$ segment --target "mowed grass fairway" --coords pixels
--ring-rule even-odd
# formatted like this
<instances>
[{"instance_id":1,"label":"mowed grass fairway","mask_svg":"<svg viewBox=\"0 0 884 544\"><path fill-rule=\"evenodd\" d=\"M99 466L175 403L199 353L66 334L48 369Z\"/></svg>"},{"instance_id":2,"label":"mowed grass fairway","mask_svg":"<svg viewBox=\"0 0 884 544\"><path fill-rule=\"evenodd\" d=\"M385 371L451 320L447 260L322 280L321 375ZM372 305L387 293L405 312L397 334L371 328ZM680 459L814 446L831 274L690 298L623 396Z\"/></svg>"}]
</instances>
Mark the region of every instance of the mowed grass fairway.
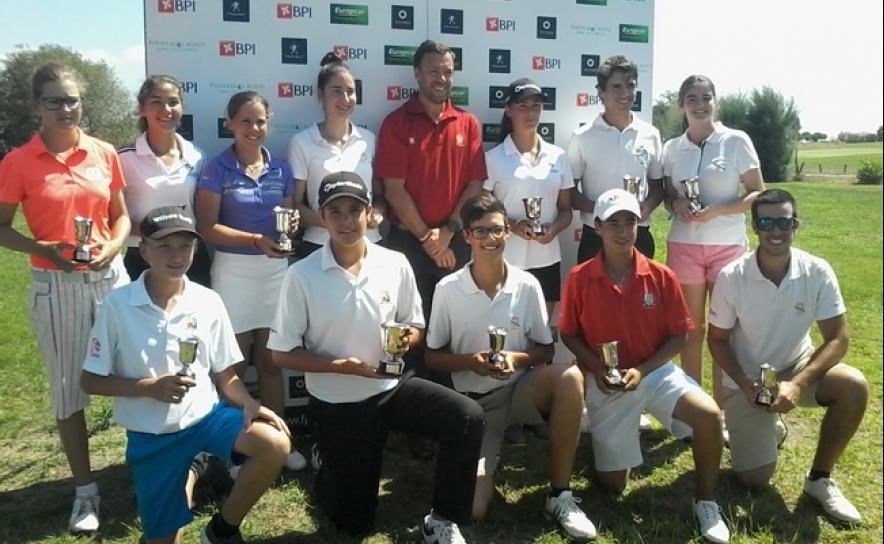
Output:
<instances>
[{"instance_id":1,"label":"mowed grass fairway","mask_svg":"<svg viewBox=\"0 0 884 544\"><path fill-rule=\"evenodd\" d=\"M838 275L848 309L852 340L847 362L866 372L872 391L867 416L833 476L864 516L864 525L855 529L834 527L815 504L802 496L803 475L810 465L822 412L803 410L785 416L791 432L781 452L780 467L769 490L752 495L740 489L732 472L727 450L722 462L718 496L737 544L808 543L842 543L879 544L884 538L882 527L882 188L843 184L777 184L797 195L802 223L795 245L829 260ZM88 412L94 465L102 494L103 529L96 537L76 538L65 534L73 490L69 471L50 418L42 366L27 317L28 281L26 256L4 251L0 252L0 464L0 543L17 544L90 542L133 543L140 537L134 499L124 461L124 432L109 422L109 400L97 398ZM700 543L691 514L693 475L690 449L659 430L642 435L645 458L622 498L602 493L594 481L590 437L582 438L573 484L585 510L600 528L599 543L641 544ZM505 446L493 509L482 523L463 528L469 544L563 544L567 541L541 515L546 491L547 443L532 436L527 447ZM414 543L420 540L418 522L428 510L432 489L434 464L410 460L403 437L391 436L384 471L376 533L362 541L368 544ZM248 542L268 544L298 543L331 544L354 542L337 534L314 510L310 492L313 475L287 472L257 506L242 528ZM224 485L199 484L197 519L186 531L185 542L198 542L198 533L221 502ZM668 224L660 212L653 230L662 251ZM309 451L309 436L297 439L302 451Z\"/></svg>"},{"instance_id":2,"label":"mowed grass fairway","mask_svg":"<svg viewBox=\"0 0 884 544\"><path fill-rule=\"evenodd\" d=\"M855 182L856 173L863 159L872 159L882 162L882 142L862 143L820 142L816 143L798 143L798 165L804 164L803 174L811 178L820 175L844 176L853 177L847 181Z\"/></svg>"}]
</instances>

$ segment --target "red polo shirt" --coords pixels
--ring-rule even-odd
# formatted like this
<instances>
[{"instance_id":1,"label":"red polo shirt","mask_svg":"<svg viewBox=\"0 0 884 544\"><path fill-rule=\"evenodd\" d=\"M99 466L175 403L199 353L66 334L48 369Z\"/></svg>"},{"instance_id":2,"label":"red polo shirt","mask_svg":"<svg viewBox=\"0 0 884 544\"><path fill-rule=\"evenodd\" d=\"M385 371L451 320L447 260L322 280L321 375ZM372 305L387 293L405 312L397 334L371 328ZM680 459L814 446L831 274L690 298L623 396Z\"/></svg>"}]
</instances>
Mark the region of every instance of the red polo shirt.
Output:
<instances>
[{"instance_id":1,"label":"red polo shirt","mask_svg":"<svg viewBox=\"0 0 884 544\"><path fill-rule=\"evenodd\" d=\"M112 236L109 224L109 203L112 192L122 190L125 184L118 155L111 145L81 132L76 149L62 162L47 150L39 134L35 135L30 141L6 155L0 163L0 202L21 206L24 217L34 239L38 241L56 241L76 244L73 217L82 216L93 220L92 239L108 239ZM31 254L30 263L35 268L57 269L56 265L47 259Z\"/></svg>"},{"instance_id":2,"label":"red polo shirt","mask_svg":"<svg viewBox=\"0 0 884 544\"><path fill-rule=\"evenodd\" d=\"M487 176L479 123L475 117L448 102L442 115L438 121L432 119L425 111L417 96L413 97L385 118L379 133L374 168L376 177L392 179L404 179L406 190L412 198L420 215L430 228L440 227L447 221L454 209L466 183L472 180L484 180ZM391 223L400 223L392 208L389 213Z\"/></svg>"},{"instance_id":3,"label":"red polo shirt","mask_svg":"<svg viewBox=\"0 0 884 544\"><path fill-rule=\"evenodd\" d=\"M622 368L632 368L645 362L669 336L686 333L694 327L686 306L682 291L674 273L666 267L648 259L633 248L635 268L623 292L610 278L605 268L602 254L572 269L566 278L561 299L561 311L557 326L561 334L582 337L594 353L598 355L597 344L618 340L619 363Z\"/></svg>"}]
</instances>

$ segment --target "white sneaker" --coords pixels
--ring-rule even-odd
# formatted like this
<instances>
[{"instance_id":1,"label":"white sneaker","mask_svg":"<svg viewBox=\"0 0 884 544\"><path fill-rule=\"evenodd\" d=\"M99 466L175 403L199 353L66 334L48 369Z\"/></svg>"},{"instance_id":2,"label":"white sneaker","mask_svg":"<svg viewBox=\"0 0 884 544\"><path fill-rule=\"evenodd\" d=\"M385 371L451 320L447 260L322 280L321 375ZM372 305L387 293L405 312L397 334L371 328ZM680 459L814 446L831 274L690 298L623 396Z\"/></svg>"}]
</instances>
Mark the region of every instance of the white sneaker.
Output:
<instances>
[{"instance_id":1,"label":"white sneaker","mask_svg":"<svg viewBox=\"0 0 884 544\"><path fill-rule=\"evenodd\" d=\"M648 431L653 430L653 426L650 420L646 415L642 413L639 420L639 430L645 432L643 431Z\"/></svg>"},{"instance_id":2,"label":"white sneaker","mask_svg":"<svg viewBox=\"0 0 884 544\"><path fill-rule=\"evenodd\" d=\"M558 497L547 496L545 506L545 515L547 519L556 521L571 539L590 540L596 538L597 534L596 528L586 515L577 505L582 499L573 496L572 491L568 490L560 493Z\"/></svg>"},{"instance_id":3,"label":"white sneaker","mask_svg":"<svg viewBox=\"0 0 884 544\"><path fill-rule=\"evenodd\" d=\"M703 537L709 541L718 544L726 544L729 542L730 532L721 515L721 510L716 501L695 500L693 504L694 515L699 525L700 532Z\"/></svg>"},{"instance_id":4,"label":"white sneaker","mask_svg":"<svg viewBox=\"0 0 884 544\"><path fill-rule=\"evenodd\" d=\"M320 470L322 465L322 461L318 447L318 444L314 443L311 449L311 466L314 472L318 473Z\"/></svg>"},{"instance_id":5,"label":"white sneaker","mask_svg":"<svg viewBox=\"0 0 884 544\"><path fill-rule=\"evenodd\" d=\"M450 521L443 521L433 520L431 515L427 515L423 520L421 532L422 536L422 540L424 544L467 544L459 530L458 525Z\"/></svg>"},{"instance_id":6,"label":"white sneaker","mask_svg":"<svg viewBox=\"0 0 884 544\"><path fill-rule=\"evenodd\" d=\"M287 457L285 462L285 466L292 471L299 471L304 469L307 465L307 461L305 457L299 452L297 450L293 449Z\"/></svg>"},{"instance_id":7,"label":"white sneaker","mask_svg":"<svg viewBox=\"0 0 884 544\"><path fill-rule=\"evenodd\" d=\"M97 531L99 527L99 510L100 496L96 494L91 495L77 496L74 502L68 528L71 533L89 533Z\"/></svg>"},{"instance_id":8,"label":"white sneaker","mask_svg":"<svg viewBox=\"0 0 884 544\"><path fill-rule=\"evenodd\" d=\"M861 523L861 516L858 511L843 495L838 487L836 482L830 478L820 478L814 482L806 477L803 492L818 501L826 513L831 517L839 521L847 523L857 524Z\"/></svg>"}]
</instances>

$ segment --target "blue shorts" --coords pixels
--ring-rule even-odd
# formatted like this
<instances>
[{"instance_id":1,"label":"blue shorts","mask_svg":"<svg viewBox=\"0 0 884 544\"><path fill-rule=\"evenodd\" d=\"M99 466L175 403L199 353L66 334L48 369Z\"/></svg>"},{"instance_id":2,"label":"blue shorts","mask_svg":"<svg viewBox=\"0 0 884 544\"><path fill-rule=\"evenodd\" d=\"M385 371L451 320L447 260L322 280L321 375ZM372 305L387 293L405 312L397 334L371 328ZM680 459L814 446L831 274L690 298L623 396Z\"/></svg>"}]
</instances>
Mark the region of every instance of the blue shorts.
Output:
<instances>
[{"instance_id":1,"label":"blue shorts","mask_svg":"<svg viewBox=\"0 0 884 544\"><path fill-rule=\"evenodd\" d=\"M233 448L236 440L243 429L243 412L220 401L207 416L195 425L178 432L159 435L128 431L126 457L131 472L145 539L150 540L168 535L189 524L193 518L185 493L185 485L192 459L200 452L207 452L221 459L242 462L243 457L234 453Z\"/></svg>"}]
</instances>

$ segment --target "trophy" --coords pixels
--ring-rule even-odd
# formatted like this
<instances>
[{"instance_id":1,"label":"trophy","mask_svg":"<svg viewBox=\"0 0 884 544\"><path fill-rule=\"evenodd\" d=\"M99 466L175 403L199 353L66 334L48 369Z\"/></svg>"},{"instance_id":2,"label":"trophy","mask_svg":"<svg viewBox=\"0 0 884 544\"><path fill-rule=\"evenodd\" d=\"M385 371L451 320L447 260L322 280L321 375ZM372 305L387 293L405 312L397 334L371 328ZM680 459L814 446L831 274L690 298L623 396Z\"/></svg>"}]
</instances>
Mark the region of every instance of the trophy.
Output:
<instances>
[{"instance_id":1,"label":"trophy","mask_svg":"<svg viewBox=\"0 0 884 544\"><path fill-rule=\"evenodd\" d=\"M88 263L92 261L91 253L91 249L88 243L91 237L93 222L91 219L78 216L73 218L75 230L75 236L77 243L74 249L72 261L79 263Z\"/></svg>"},{"instance_id":2,"label":"trophy","mask_svg":"<svg viewBox=\"0 0 884 544\"><path fill-rule=\"evenodd\" d=\"M623 387L622 379L622 375L618 367L619 360L618 353L618 341L610 341L598 345L599 354L602 362L605 367L605 378L609 387L615 388L619 387Z\"/></svg>"},{"instance_id":3,"label":"trophy","mask_svg":"<svg viewBox=\"0 0 884 544\"><path fill-rule=\"evenodd\" d=\"M683 180L680 183L682 186L685 197L689 199L691 204L692 210L696 212L702 210L704 206L699 201L700 192L699 185L699 178L695 177Z\"/></svg>"},{"instance_id":4,"label":"trophy","mask_svg":"<svg viewBox=\"0 0 884 544\"><path fill-rule=\"evenodd\" d=\"M387 376L397 377L402 375L404 368L404 361L400 359L399 352L402 351L402 338L409 327L408 325L394 322L388 322L381 325L384 332L384 350L386 354L384 358L379 362L378 373Z\"/></svg>"},{"instance_id":5,"label":"trophy","mask_svg":"<svg viewBox=\"0 0 884 544\"><path fill-rule=\"evenodd\" d=\"M179 361L182 365L182 369L176 375L189 378L195 380L196 376L190 366L196 359L199 344L199 340L193 337L186 338L178 339L179 355Z\"/></svg>"},{"instance_id":6,"label":"trophy","mask_svg":"<svg viewBox=\"0 0 884 544\"><path fill-rule=\"evenodd\" d=\"M642 178L625 175L623 179L623 188L635 197L640 204L644 203L646 194L645 185L646 187L645 180Z\"/></svg>"},{"instance_id":7,"label":"trophy","mask_svg":"<svg viewBox=\"0 0 884 544\"><path fill-rule=\"evenodd\" d=\"M277 242L280 248L279 251L283 253L291 252L293 248L293 244L289 235L292 233L291 222L295 209L277 206L273 208L273 213L275 217L276 229L279 234Z\"/></svg>"},{"instance_id":8,"label":"trophy","mask_svg":"<svg viewBox=\"0 0 884 544\"><path fill-rule=\"evenodd\" d=\"M776 380L776 371L769 364L765 363L760 366L759 373L759 381L761 388L756 395L755 400L756 405L768 407L772 404L775 396Z\"/></svg>"},{"instance_id":9,"label":"trophy","mask_svg":"<svg viewBox=\"0 0 884 544\"><path fill-rule=\"evenodd\" d=\"M507 334L507 330L502 327L496 327L492 325L488 327L488 334L490 347L492 352L488 357L488 363L497 369L502 370L505 368L505 356L500 352L503 350Z\"/></svg>"},{"instance_id":10,"label":"trophy","mask_svg":"<svg viewBox=\"0 0 884 544\"><path fill-rule=\"evenodd\" d=\"M542 197L536 196L534 197L527 197L522 199L526 215L530 222L532 231L535 236L543 235L545 230L540 221L541 213L541 207Z\"/></svg>"}]
</instances>

